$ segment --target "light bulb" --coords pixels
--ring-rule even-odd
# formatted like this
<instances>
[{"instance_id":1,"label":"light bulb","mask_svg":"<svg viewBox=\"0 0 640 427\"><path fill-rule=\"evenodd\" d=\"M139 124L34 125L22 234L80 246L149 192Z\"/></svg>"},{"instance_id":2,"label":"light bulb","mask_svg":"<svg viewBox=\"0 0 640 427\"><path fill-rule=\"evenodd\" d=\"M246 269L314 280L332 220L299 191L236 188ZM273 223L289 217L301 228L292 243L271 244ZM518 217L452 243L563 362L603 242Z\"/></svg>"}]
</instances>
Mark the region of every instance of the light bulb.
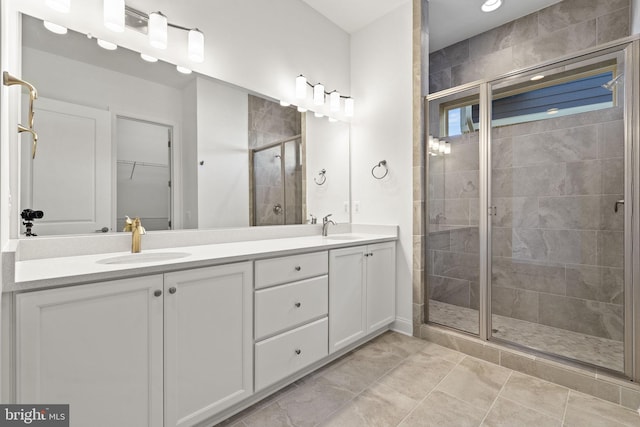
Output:
<instances>
[{"instance_id":1,"label":"light bulb","mask_svg":"<svg viewBox=\"0 0 640 427\"><path fill-rule=\"evenodd\" d=\"M444 154L450 154L451 152L451 144L448 142L447 142L444 144L445 146Z\"/></svg>"},{"instance_id":2,"label":"light bulb","mask_svg":"<svg viewBox=\"0 0 640 427\"><path fill-rule=\"evenodd\" d=\"M44 21L43 24L45 28L54 33L59 34L66 34L68 30L67 29L66 27L47 21Z\"/></svg>"},{"instance_id":3,"label":"light bulb","mask_svg":"<svg viewBox=\"0 0 640 427\"><path fill-rule=\"evenodd\" d=\"M188 40L188 51L189 59L195 62L204 62L204 34L197 29L193 29L189 31Z\"/></svg>"},{"instance_id":4,"label":"light bulb","mask_svg":"<svg viewBox=\"0 0 640 427\"><path fill-rule=\"evenodd\" d=\"M283 107L288 107L292 104L288 102L283 100L280 100L280 105Z\"/></svg>"},{"instance_id":5,"label":"light bulb","mask_svg":"<svg viewBox=\"0 0 640 427\"><path fill-rule=\"evenodd\" d=\"M118 46L115 44L101 39L97 39L97 44L101 47L107 50L116 50Z\"/></svg>"},{"instance_id":6,"label":"light bulb","mask_svg":"<svg viewBox=\"0 0 640 427\"><path fill-rule=\"evenodd\" d=\"M50 8L56 11L63 13L69 13L70 11L70 0L46 0L46 5Z\"/></svg>"},{"instance_id":7,"label":"light bulb","mask_svg":"<svg viewBox=\"0 0 640 427\"><path fill-rule=\"evenodd\" d=\"M158 61L158 58L142 53L140 55L143 60L149 62L153 63Z\"/></svg>"},{"instance_id":8,"label":"light bulb","mask_svg":"<svg viewBox=\"0 0 640 427\"><path fill-rule=\"evenodd\" d=\"M307 112L307 108L306 108L299 106L298 105L297 110L298 112L302 113Z\"/></svg>"},{"instance_id":9,"label":"light bulb","mask_svg":"<svg viewBox=\"0 0 640 427\"><path fill-rule=\"evenodd\" d=\"M125 28L125 0L103 0L103 22L105 27L115 32L123 32Z\"/></svg>"},{"instance_id":10,"label":"light bulb","mask_svg":"<svg viewBox=\"0 0 640 427\"><path fill-rule=\"evenodd\" d=\"M330 111L332 112L336 112L340 110L340 93L334 90L330 95Z\"/></svg>"},{"instance_id":11,"label":"light bulb","mask_svg":"<svg viewBox=\"0 0 640 427\"><path fill-rule=\"evenodd\" d=\"M313 87L313 97L314 105L323 105L325 100L325 98L324 85L323 85L319 83Z\"/></svg>"},{"instance_id":12,"label":"light bulb","mask_svg":"<svg viewBox=\"0 0 640 427\"><path fill-rule=\"evenodd\" d=\"M303 75L299 75L296 79L296 96L298 99L302 99L306 98L307 90L307 80Z\"/></svg>"},{"instance_id":13,"label":"light bulb","mask_svg":"<svg viewBox=\"0 0 640 427\"><path fill-rule=\"evenodd\" d=\"M354 99L352 98L346 98L345 101L345 115L348 117L353 117L354 113Z\"/></svg>"},{"instance_id":14,"label":"light bulb","mask_svg":"<svg viewBox=\"0 0 640 427\"><path fill-rule=\"evenodd\" d=\"M192 70L188 68L178 65L176 67L177 71L183 74L191 74L192 72Z\"/></svg>"},{"instance_id":15,"label":"light bulb","mask_svg":"<svg viewBox=\"0 0 640 427\"><path fill-rule=\"evenodd\" d=\"M168 27L168 22L166 17L160 12L154 12L149 14L148 27L148 31L149 41L152 46L159 49L167 49Z\"/></svg>"}]
</instances>

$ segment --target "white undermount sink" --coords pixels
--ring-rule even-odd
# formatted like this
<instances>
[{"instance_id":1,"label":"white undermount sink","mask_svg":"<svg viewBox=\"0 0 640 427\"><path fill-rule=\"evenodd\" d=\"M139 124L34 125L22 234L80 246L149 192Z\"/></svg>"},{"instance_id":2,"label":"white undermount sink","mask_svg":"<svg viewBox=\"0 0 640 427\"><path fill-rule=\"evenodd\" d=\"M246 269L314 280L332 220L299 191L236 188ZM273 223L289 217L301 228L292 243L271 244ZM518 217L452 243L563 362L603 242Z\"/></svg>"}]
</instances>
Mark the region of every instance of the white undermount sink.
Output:
<instances>
[{"instance_id":1,"label":"white undermount sink","mask_svg":"<svg viewBox=\"0 0 640 427\"><path fill-rule=\"evenodd\" d=\"M183 258L192 254L184 252L160 252L158 253L134 253L126 255L107 258L96 261L100 264L127 264L146 263L166 261Z\"/></svg>"}]
</instances>

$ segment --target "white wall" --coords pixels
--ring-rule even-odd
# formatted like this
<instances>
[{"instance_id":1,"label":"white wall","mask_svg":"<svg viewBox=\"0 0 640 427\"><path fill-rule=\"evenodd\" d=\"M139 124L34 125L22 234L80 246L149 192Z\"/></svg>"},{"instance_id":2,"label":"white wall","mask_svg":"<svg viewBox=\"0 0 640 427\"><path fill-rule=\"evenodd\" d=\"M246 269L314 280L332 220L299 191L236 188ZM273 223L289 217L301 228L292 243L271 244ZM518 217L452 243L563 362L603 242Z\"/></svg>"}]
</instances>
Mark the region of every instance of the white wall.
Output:
<instances>
[{"instance_id":1,"label":"white wall","mask_svg":"<svg viewBox=\"0 0 640 427\"><path fill-rule=\"evenodd\" d=\"M309 111L306 116L306 164L307 198L307 213L312 214L319 220L327 214L332 214L332 220L338 223L349 223L349 212L344 210L344 204L349 201L349 124L342 122L330 122L325 118L317 118ZM314 179L321 182L322 180L318 174L321 169L326 169L326 182L322 185L314 184Z\"/></svg>"},{"instance_id":2,"label":"white wall","mask_svg":"<svg viewBox=\"0 0 640 427\"><path fill-rule=\"evenodd\" d=\"M246 91L205 79L197 78L197 157L198 169L198 228L229 227L249 227L249 195L248 112L248 96Z\"/></svg>"},{"instance_id":3,"label":"white wall","mask_svg":"<svg viewBox=\"0 0 640 427\"><path fill-rule=\"evenodd\" d=\"M412 204L412 3L408 2L399 8L352 35L351 56L352 95L357 101L351 135L352 153L352 200L360 203L360 211L353 213L353 223L399 224L400 228L400 238L397 254L397 316L396 329L412 334ZM372 177L371 168L382 160L386 160L390 171L385 179L377 180Z\"/></svg>"}]
</instances>

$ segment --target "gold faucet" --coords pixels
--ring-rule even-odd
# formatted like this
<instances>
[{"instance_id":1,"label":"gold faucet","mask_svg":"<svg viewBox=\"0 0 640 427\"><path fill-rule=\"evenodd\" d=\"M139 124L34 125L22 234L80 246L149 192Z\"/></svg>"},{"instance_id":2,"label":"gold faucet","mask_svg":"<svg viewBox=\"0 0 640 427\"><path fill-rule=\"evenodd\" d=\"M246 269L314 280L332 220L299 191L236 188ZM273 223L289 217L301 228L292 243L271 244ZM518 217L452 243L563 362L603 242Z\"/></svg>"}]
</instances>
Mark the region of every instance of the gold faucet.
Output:
<instances>
[{"instance_id":1,"label":"gold faucet","mask_svg":"<svg viewBox=\"0 0 640 427\"><path fill-rule=\"evenodd\" d=\"M123 231L128 232L132 232L132 246L131 253L141 253L141 235L146 234L146 230L142 225L139 217L135 217L132 221L128 216L126 216L125 225Z\"/></svg>"}]
</instances>

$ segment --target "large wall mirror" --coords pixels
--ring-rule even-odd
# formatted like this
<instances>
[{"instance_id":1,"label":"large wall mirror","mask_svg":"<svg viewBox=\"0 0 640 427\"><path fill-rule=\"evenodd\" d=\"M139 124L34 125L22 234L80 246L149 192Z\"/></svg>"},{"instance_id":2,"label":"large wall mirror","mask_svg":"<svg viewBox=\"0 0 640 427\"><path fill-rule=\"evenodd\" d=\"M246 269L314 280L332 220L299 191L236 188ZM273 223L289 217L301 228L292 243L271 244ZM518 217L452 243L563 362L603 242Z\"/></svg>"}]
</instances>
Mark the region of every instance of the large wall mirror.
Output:
<instances>
[{"instance_id":1,"label":"large wall mirror","mask_svg":"<svg viewBox=\"0 0 640 427\"><path fill-rule=\"evenodd\" d=\"M146 62L138 53L119 47L112 51L98 46L96 39L70 30L65 34L55 34L45 28L41 20L22 15L22 77L36 86L39 96L35 104L35 127L39 135L37 154L33 160L27 143L22 145L20 166L20 209L43 210L44 217L36 220L32 231L39 235L79 234L120 230L125 216L139 216L148 230L236 227L307 223L312 216L320 217L331 213L338 222L349 222L349 123L329 121L310 112L301 113L264 96L197 73L185 74L178 72L175 65L162 62Z\"/></svg>"}]
</instances>

